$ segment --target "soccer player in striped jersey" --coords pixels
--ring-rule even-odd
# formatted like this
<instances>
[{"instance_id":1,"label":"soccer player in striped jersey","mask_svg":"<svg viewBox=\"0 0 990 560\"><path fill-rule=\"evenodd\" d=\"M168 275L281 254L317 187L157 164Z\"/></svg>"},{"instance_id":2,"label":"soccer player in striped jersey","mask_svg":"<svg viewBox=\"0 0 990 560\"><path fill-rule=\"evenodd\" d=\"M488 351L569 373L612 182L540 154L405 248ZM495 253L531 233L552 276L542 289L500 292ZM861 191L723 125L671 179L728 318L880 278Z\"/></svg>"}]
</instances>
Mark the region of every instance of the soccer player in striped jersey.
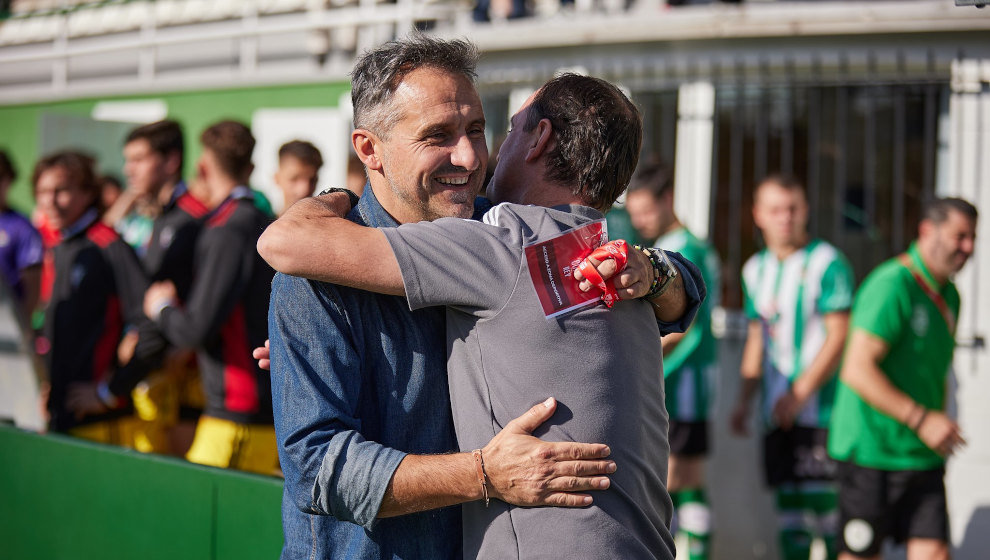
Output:
<instances>
[{"instance_id":1,"label":"soccer player in striped jersey","mask_svg":"<svg viewBox=\"0 0 990 560\"><path fill-rule=\"evenodd\" d=\"M711 330L711 310L718 304L720 268L718 256L711 246L698 238L682 224L674 212L673 201L673 183L670 169L659 163L650 163L640 168L632 180L626 194L626 207L633 225L641 237L654 247L678 252L699 267L708 289L708 296L699 310L693 325L685 333L672 333L663 337L663 372L665 380L665 405L670 418L669 439L671 450L668 469L668 489L676 510L672 530L682 532L687 539L688 559L693 560L708 559L711 534L711 513L705 490L704 463L709 447L708 422L717 356L716 342Z\"/></svg>"},{"instance_id":2,"label":"soccer player in striped jersey","mask_svg":"<svg viewBox=\"0 0 990 560\"><path fill-rule=\"evenodd\" d=\"M854 285L853 275L847 259L833 246L822 240L811 238L807 232L808 202L802 185L793 177L773 176L761 181L754 194L753 218L763 237L767 247L750 258L742 269L745 313L750 322L741 366L742 386L732 417L732 428L737 434L746 435L752 399L761 387L760 421L764 431L764 457L766 480L776 493L781 554L785 560L808 559L814 536L824 538L829 558L836 556L837 511L834 478L835 464L825 454L828 426L836 385L835 378L847 332Z\"/></svg>"}]
</instances>

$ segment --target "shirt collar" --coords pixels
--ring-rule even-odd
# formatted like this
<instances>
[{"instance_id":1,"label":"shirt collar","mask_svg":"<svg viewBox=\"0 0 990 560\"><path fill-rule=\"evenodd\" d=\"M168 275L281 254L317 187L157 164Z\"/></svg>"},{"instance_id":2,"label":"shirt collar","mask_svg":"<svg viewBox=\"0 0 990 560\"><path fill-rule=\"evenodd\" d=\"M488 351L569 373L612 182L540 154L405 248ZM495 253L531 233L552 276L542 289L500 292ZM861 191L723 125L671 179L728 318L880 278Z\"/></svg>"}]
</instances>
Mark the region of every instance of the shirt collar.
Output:
<instances>
[{"instance_id":1,"label":"shirt collar","mask_svg":"<svg viewBox=\"0 0 990 560\"><path fill-rule=\"evenodd\" d=\"M397 227L399 224L382 206L375 195L371 187L370 183L366 183L361 197L357 206L350 211L349 218L356 222L366 226L379 228L384 227Z\"/></svg>"},{"instance_id":2,"label":"shirt collar","mask_svg":"<svg viewBox=\"0 0 990 560\"><path fill-rule=\"evenodd\" d=\"M944 284L940 283L934 279L921 256L920 251L918 248L917 241L913 241L907 251L912 261L925 279L931 285L940 288L944 288L949 282Z\"/></svg>"},{"instance_id":3,"label":"shirt collar","mask_svg":"<svg viewBox=\"0 0 990 560\"><path fill-rule=\"evenodd\" d=\"M85 230L97 220L99 216L97 209L91 206L76 222L61 230L63 240L64 239L68 239L76 235Z\"/></svg>"},{"instance_id":4,"label":"shirt collar","mask_svg":"<svg viewBox=\"0 0 990 560\"><path fill-rule=\"evenodd\" d=\"M604 218L604 214L593 208L581 205L571 204L564 204L551 207L553 209L581 216L593 220L598 220Z\"/></svg>"},{"instance_id":5,"label":"shirt collar","mask_svg":"<svg viewBox=\"0 0 990 560\"><path fill-rule=\"evenodd\" d=\"M180 197L187 192L188 188L184 180L180 180L174 187L168 203L166 206L170 207L175 204Z\"/></svg>"}]
</instances>

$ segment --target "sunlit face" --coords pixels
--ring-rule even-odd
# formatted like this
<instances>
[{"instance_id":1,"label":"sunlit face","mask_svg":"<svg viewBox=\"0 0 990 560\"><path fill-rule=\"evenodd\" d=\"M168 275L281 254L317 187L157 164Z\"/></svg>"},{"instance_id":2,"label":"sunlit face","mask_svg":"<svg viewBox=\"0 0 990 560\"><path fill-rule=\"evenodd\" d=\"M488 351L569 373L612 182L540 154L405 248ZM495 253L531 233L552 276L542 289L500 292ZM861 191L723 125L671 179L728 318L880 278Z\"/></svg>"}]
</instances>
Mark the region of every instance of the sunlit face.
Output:
<instances>
[{"instance_id":1,"label":"sunlit face","mask_svg":"<svg viewBox=\"0 0 990 560\"><path fill-rule=\"evenodd\" d=\"M314 166L304 162L296 157L288 155L279 159L279 167L274 178L276 183L283 192L286 208L296 202L313 194L316 188L318 180L318 169Z\"/></svg>"},{"instance_id":2,"label":"sunlit face","mask_svg":"<svg viewBox=\"0 0 990 560\"><path fill-rule=\"evenodd\" d=\"M153 150L147 139L139 138L128 143L124 146L123 153L125 161L124 172L128 188L134 191L137 196L156 196L161 187L168 181L169 177L166 167L165 157Z\"/></svg>"},{"instance_id":3,"label":"sunlit face","mask_svg":"<svg viewBox=\"0 0 990 560\"><path fill-rule=\"evenodd\" d=\"M975 245L976 223L965 215L955 210L950 210L944 222L940 224L935 224L929 221L923 222L920 232L919 243L928 245L931 249L927 252L930 257L931 261L926 263L935 275L946 278L950 278L960 271L973 253Z\"/></svg>"},{"instance_id":4,"label":"sunlit face","mask_svg":"<svg viewBox=\"0 0 990 560\"><path fill-rule=\"evenodd\" d=\"M54 228L59 229L65 228L76 222L94 202L94 194L85 192L79 185L72 184L69 175L63 167L52 167L40 174L35 187L36 202L39 210L47 216L50 225Z\"/></svg>"},{"instance_id":5,"label":"sunlit face","mask_svg":"<svg viewBox=\"0 0 990 560\"><path fill-rule=\"evenodd\" d=\"M497 164L488 186L487 195L492 202L499 203L505 202L524 203L525 194L527 183L520 175L528 149L532 146L535 130L527 132L523 128L528 117L528 112L536 95L534 92L523 104L520 108L510 119L509 130L497 154Z\"/></svg>"},{"instance_id":6,"label":"sunlit face","mask_svg":"<svg viewBox=\"0 0 990 560\"><path fill-rule=\"evenodd\" d=\"M379 143L382 170L389 191L382 201L387 210L392 205L400 205L406 220L432 220L442 217L470 217L473 212L473 202L483 184L488 157L485 135L485 121L481 101L472 83L465 77L427 67L417 69L406 75L394 93L391 109L401 116Z\"/></svg>"},{"instance_id":7,"label":"sunlit face","mask_svg":"<svg viewBox=\"0 0 990 560\"><path fill-rule=\"evenodd\" d=\"M786 189L775 183L769 182L760 185L756 191L753 210L754 222L761 231L768 246L791 246L799 244L805 238L808 219L808 206L803 192L798 189Z\"/></svg>"},{"instance_id":8,"label":"sunlit face","mask_svg":"<svg viewBox=\"0 0 990 560\"><path fill-rule=\"evenodd\" d=\"M643 239L652 241L657 239L665 231L669 228L673 221L672 198L667 192L658 198L646 189L627 192L625 205L632 225Z\"/></svg>"}]
</instances>

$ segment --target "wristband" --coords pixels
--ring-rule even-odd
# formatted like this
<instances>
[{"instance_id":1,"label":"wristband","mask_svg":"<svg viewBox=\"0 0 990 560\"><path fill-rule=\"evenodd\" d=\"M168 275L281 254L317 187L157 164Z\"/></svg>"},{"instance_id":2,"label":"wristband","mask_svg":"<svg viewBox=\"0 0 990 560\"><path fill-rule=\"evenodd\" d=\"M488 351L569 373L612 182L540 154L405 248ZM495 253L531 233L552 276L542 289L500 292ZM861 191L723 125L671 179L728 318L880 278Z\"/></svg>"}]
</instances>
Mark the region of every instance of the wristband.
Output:
<instances>
[{"instance_id":1,"label":"wristband","mask_svg":"<svg viewBox=\"0 0 990 560\"><path fill-rule=\"evenodd\" d=\"M111 393L107 383L101 381L97 385L96 390L99 400L109 409L116 409L120 404L120 399Z\"/></svg>"},{"instance_id":2,"label":"wristband","mask_svg":"<svg viewBox=\"0 0 990 560\"><path fill-rule=\"evenodd\" d=\"M350 190L346 188L338 187L330 187L320 192L317 196L321 196L338 192L342 192L348 195L349 201L352 209L358 205L360 198L357 194Z\"/></svg>"},{"instance_id":3,"label":"wristband","mask_svg":"<svg viewBox=\"0 0 990 560\"><path fill-rule=\"evenodd\" d=\"M580 263L579 269L588 281L595 285L603 292L601 298L608 308L612 307L614 303L620 300L612 280L605 281L588 259L593 258L599 261L610 259L616 260L616 275L624 269L628 259L627 255L628 247L624 240L615 240L599 247Z\"/></svg>"},{"instance_id":4,"label":"wristband","mask_svg":"<svg viewBox=\"0 0 990 560\"><path fill-rule=\"evenodd\" d=\"M678 274L677 268L673 265L663 250L656 248L650 248L646 249L642 249L649 257L653 266L656 275L654 281L649 291L644 297L648 300L656 299L664 294Z\"/></svg>"},{"instance_id":5,"label":"wristband","mask_svg":"<svg viewBox=\"0 0 990 560\"><path fill-rule=\"evenodd\" d=\"M477 449L472 452L475 461L478 480L482 487L482 492L486 508L489 506L489 495L487 483L487 477L484 466L484 461L482 451L481 449Z\"/></svg>"}]
</instances>

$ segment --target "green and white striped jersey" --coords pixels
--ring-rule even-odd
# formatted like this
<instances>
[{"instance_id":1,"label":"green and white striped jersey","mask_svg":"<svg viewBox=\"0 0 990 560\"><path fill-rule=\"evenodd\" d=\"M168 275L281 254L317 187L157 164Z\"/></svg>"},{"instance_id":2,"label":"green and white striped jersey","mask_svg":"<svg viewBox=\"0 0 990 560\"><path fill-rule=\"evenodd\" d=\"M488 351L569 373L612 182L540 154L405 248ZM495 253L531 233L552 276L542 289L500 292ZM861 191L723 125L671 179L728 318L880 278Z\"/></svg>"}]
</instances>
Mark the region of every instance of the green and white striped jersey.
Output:
<instances>
[{"instance_id":1,"label":"green and white striped jersey","mask_svg":"<svg viewBox=\"0 0 990 560\"><path fill-rule=\"evenodd\" d=\"M708 289L708 294L697 314L695 321L678 344L664 359L665 395L668 414L671 419L686 422L703 421L707 419L712 398L717 360L717 345L711 329L711 312L719 304L720 292L720 262L715 249L682 227L661 237L655 242L655 246L666 250L679 252L699 268Z\"/></svg>"},{"instance_id":2,"label":"green and white striped jersey","mask_svg":"<svg viewBox=\"0 0 990 560\"><path fill-rule=\"evenodd\" d=\"M847 259L833 246L822 240L812 240L802 249L789 256L781 263L769 250L763 250L747 260L742 271L745 313L750 320L759 320L763 326L764 344L762 386L763 391L762 414L767 427L771 425L770 413L775 402L814 359L822 348L826 337L824 314L847 310L851 307L854 288L853 274ZM837 381L833 377L810 399L795 421L798 426L827 428Z\"/></svg>"}]
</instances>

